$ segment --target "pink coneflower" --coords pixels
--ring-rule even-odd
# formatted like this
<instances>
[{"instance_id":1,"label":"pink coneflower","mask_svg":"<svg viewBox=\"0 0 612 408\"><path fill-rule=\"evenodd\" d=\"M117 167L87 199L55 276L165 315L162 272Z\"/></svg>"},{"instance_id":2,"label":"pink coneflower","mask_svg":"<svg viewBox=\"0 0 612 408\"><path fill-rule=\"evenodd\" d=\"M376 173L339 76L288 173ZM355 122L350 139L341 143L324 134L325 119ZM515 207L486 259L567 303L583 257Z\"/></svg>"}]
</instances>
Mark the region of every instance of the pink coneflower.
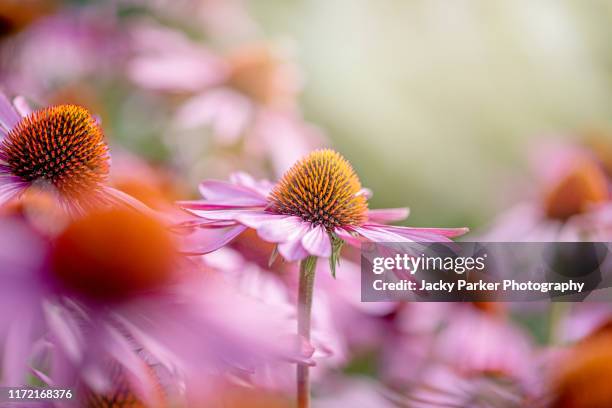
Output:
<instances>
[{"instance_id":1,"label":"pink coneflower","mask_svg":"<svg viewBox=\"0 0 612 408\"><path fill-rule=\"evenodd\" d=\"M491 229L484 237L488 240L501 241L578 241L582 240L607 241L612 235L612 190L602 164L592 152L577 145L557 143L547 143L534 150L533 159L537 192L532 198L514 206L500 216Z\"/></svg>"},{"instance_id":2,"label":"pink coneflower","mask_svg":"<svg viewBox=\"0 0 612 408\"><path fill-rule=\"evenodd\" d=\"M329 258L337 255L337 248L342 241L358 247L363 241L384 242L410 242L445 241L468 232L466 228L422 228L390 226L383 223L404 219L409 211L405 208L370 210L367 203L369 191L362 187L358 178L348 161L335 151L324 149L315 151L299 161L275 184L265 181L256 181L246 174L234 174L230 182L214 181L204 181L199 185L204 200L184 202L180 205L203 220L197 222L201 228L224 228L224 233L216 234L215 240L205 241L199 248L201 252L210 252L229 242L248 228L254 228L262 239L278 244L278 252L288 261L302 260L310 256Z\"/></svg>"},{"instance_id":3,"label":"pink coneflower","mask_svg":"<svg viewBox=\"0 0 612 408\"><path fill-rule=\"evenodd\" d=\"M91 212L73 221L56 237L48 239L33 232L24 223L9 219L0 219L0 310L13 312L0 315L0 341L4 348L0 384L17 386L24 385L27 373L32 372L51 386L80 388L80 395L94 401L113 401L120 394L154 407L160 390L167 391L207 376L213 378L236 375L246 378L257 367L269 362L308 361L292 349L289 322L280 313L238 293L220 280L216 272L180 255L175 241L160 221L136 211L116 208ZM181 397L165 392L167 397Z\"/></svg>"},{"instance_id":4,"label":"pink coneflower","mask_svg":"<svg viewBox=\"0 0 612 408\"><path fill-rule=\"evenodd\" d=\"M0 205L20 196L32 186L55 193L59 203L69 212L78 213L96 204L122 201L136 207L143 207L140 203L126 195L106 185L110 166L110 153L101 128L95 117L85 108L74 105L59 105L31 111L21 98L16 100L16 107L4 95L0 94Z\"/></svg>"},{"instance_id":5,"label":"pink coneflower","mask_svg":"<svg viewBox=\"0 0 612 408\"><path fill-rule=\"evenodd\" d=\"M235 175L231 182L205 181L199 186L204 200L181 203L182 207L201 218L186 226L197 228L194 238L203 242L193 251L203 253L212 251L226 244L249 228L254 228L262 239L277 244L278 252L288 261L301 260L298 294L298 332L306 341L310 341L310 326L315 270L318 257L328 258L333 275L343 242L358 246L364 241L399 242L447 241L451 238L465 233L467 228L440 229L388 226L382 223L405 218L408 209L369 210L367 204L368 190L362 188L360 181L349 163L334 150L324 149L314 151L299 161L275 184L264 181L257 182L245 174ZM297 380L298 406L302 408L310 406L310 391L308 366L298 364Z\"/></svg>"},{"instance_id":6,"label":"pink coneflower","mask_svg":"<svg viewBox=\"0 0 612 408\"><path fill-rule=\"evenodd\" d=\"M208 131L216 147L225 148L240 145L244 156L268 159L279 174L287 170L294 161L310 150L323 144L325 140L320 131L304 121L297 105L297 98L301 85L297 70L290 60L272 46L262 43L241 45L223 55L214 52L204 44L193 41L178 31L150 26L133 29L133 46L135 55L128 64L128 76L137 84L147 89L188 96L177 108L170 133L182 135L179 139L173 137L171 141L184 151L185 155L193 160L201 160L202 130ZM186 140L195 132L197 136L190 140ZM285 134L282 139L277 138L278 133Z\"/></svg>"}]
</instances>

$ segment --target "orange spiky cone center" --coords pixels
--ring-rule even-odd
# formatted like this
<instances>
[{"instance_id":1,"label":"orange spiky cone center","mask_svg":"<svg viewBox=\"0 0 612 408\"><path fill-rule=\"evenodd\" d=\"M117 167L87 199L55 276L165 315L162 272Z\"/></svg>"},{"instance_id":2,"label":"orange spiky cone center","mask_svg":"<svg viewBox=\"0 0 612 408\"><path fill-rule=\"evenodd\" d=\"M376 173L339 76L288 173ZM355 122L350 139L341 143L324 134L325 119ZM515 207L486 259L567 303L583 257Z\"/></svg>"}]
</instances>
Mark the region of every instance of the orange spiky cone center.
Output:
<instances>
[{"instance_id":1,"label":"orange spiky cone center","mask_svg":"<svg viewBox=\"0 0 612 408\"><path fill-rule=\"evenodd\" d=\"M73 105L61 105L46 108L32 113L21 120L9 133L0 145L0 157L10 173L26 183L37 183L48 184L55 188L62 196L74 198L97 189L107 179L109 171L109 152L102 131L97 122L85 108Z\"/></svg>"},{"instance_id":2,"label":"orange spiky cone center","mask_svg":"<svg viewBox=\"0 0 612 408\"><path fill-rule=\"evenodd\" d=\"M324 226L329 232L338 227L359 225L365 222L367 218L367 199L360 193L361 187L360 182L349 162L338 153L332 150L326 149L312 152L293 166L281 179L270 195L271 206L269 210L282 214L297 216L310 223Z\"/></svg>"}]
</instances>

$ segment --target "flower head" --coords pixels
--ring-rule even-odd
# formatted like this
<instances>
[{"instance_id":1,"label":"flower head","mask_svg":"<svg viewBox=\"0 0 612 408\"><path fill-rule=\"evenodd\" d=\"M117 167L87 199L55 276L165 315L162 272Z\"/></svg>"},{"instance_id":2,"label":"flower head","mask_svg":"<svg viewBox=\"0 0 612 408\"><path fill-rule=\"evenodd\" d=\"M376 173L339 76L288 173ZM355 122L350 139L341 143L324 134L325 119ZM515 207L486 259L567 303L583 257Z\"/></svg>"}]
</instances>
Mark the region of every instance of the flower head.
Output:
<instances>
[{"instance_id":1,"label":"flower head","mask_svg":"<svg viewBox=\"0 0 612 408\"><path fill-rule=\"evenodd\" d=\"M97 122L85 108L73 105L61 105L45 108L27 115L14 126L0 144L0 159L5 163L3 168L24 183L42 182L51 184L64 196L75 197L96 189L100 183L105 182L109 171L109 152L101 128Z\"/></svg>"},{"instance_id":2,"label":"flower head","mask_svg":"<svg viewBox=\"0 0 612 408\"><path fill-rule=\"evenodd\" d=\"M184 208L200 218L187 226L195 227L193 252L203 253L215 250L229 242L248 228L254 228L263 240L278 244L278 252L286 259L290 261L303 259L310 255L330 258L333 265L343 241L358 247L362 241L399 242L413 242L444 241L467 232L467 228L418 228L389 226L382 223L400 220L407 216L408 210L404 208L369 210L367 204L369 191L363 188L348 161L335 151L325 149L312 152L296 164L275 184L265 181L257 181L245 174L234 174L230 182L205 181L199 186L204 200L181 203Z\"/></svg>"},{"instance_id":3,"label":"flower head","mask_svg":"<svg viewBox=\"0 0 612 408\"><path fill-rule=\"evenodd\" d=\"M21 98L12 103L0 93L0 205L20 196L30 187L35 186L54 193L64 208L71 212L80 212L96 204L121 202L140 209L145 207L136 200L106 185L109 173L110 163L109 149L98 121L86 108L74 105L61 105L48 107L32 112Z\"/></svg>"},{"instance_id":4,"label":"flower head","mask_svg":"<svg viewBox=\"0 0 612 408\"><path fill-rule=\"evenodd\" d=\"M331 150L319 150L312 153L294 165L282 178L273 189L270 194L271 210L277 213L292 216L297 216L314 225L321 225L329 231L333 231L335 227L341 227L362 224L367 218L367 201L362 192L360 181L348 161L335 151Z\"/></svg>"}]
</instances>

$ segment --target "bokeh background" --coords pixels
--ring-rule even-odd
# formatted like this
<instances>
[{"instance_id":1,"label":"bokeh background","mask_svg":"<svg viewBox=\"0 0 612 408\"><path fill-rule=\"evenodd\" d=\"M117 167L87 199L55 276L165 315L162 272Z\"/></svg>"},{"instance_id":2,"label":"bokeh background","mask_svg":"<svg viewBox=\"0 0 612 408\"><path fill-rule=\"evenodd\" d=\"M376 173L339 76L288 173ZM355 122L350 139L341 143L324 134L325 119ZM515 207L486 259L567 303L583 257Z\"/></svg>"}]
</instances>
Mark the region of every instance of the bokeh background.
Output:
<instances>
[{"instance_id":1,"label":"bokeh background","mask_svg":"<svg viewBox=\"0 0 612 408\"><path fill-rule=\"evenodd\" d=\"M283 2L259 0L251 4L267 35L292 39L307 79L303 100L308 117L327 129L336 146L352 159L365 183L376 191L373 202L391 207L409 202L414 223L425 223L430 220L471 225L485 223L496 210L514 201L511 188L503 192L504 185L511 186L519 176L526 176L526 153L541 137L578 138L581 133L609 127L612 111L610 34L612 5L605 1L494 2L473 0L452 2L435 1L297 1Z\"/></svg>"}]
</instances>

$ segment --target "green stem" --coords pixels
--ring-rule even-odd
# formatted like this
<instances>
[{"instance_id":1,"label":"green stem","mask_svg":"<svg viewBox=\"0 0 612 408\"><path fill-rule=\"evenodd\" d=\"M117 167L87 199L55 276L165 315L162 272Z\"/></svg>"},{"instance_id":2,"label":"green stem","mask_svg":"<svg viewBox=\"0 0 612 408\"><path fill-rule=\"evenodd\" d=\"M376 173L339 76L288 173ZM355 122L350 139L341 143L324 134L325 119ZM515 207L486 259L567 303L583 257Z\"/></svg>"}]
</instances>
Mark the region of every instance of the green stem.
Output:
<instances>
[{"instance_id":1,"label":"green stem","mask_svg":"<svg viewBox=\"0 0 612 408\"><path fill-rule=\"evenodd\" d=\"M297 317L298 323L299 346L301 350L301 342L304 340L309 342L311 335L311 316L313 292L315 277L315 270L317 258L310 256L301 261L300 266L300 273L298 295ZM297 364L297 403L298 408L310 408L310 393L309 366L305 364Z\"/></svg>"}]
</instances>

